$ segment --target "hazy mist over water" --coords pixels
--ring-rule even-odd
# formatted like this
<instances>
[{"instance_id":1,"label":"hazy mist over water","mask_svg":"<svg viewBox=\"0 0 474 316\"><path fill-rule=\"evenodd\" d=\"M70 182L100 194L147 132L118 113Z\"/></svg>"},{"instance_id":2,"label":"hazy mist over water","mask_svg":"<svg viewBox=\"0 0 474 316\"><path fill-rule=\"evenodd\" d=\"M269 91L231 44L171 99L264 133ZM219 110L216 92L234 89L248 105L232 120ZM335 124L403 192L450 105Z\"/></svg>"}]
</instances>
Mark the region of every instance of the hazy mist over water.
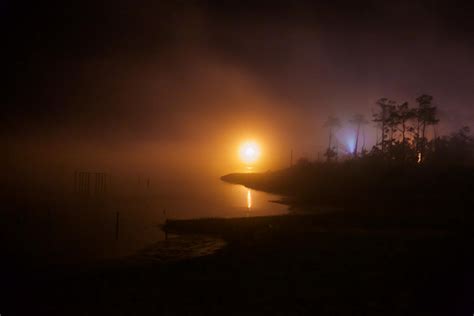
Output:
<instances>
[{"instance_id":1,"label":"hazy mist over water","mask_svg":"<svg viewBox=\"0 0 474 316\"><path fill-rule=\"evenodd\" d=\"M45 177L64 188L75 170L102 171L121 177L142 174L162 179L185 178L206 176L212 178L243 169L236 153L240 142L250 139L258 141L262 147L262 158L255 167L261 171L289 166L290 149L294 151L295 161L302 156L314 161L327 147L327 130L323 125L329 114L339 116L343 127L335 135L341 153L352 151L355 129L348 121L356 113L362 113L370 120L377 99L385 97L414 105L414 99L423 93L432 94L441 119L440 134L471 123L474 114L469 104L474 95L470 86L473 76L471 58L473 49L460 8L445 8L443 3L402 1L385 4L368 2L340 11L338 6L316 2L293 4L256 4L246 7L238 3L176 2L150 2L145 6L133 6L126 1L106 1L96 5L72 3L67 6L29 3L7 3L1 13L5 30L11 31L6 38L7 51L5 110L1 120L0 134L6 153L6 172L14 184L18 182L36 182L42 188ZM369 150L376 140L375 124L365 126L366 146Z\"/></svg>"},{"instance_id":2,"label":"hazy mist over water","mask_svg":"<svg viewBox=\"0 0 474 316\"><path fill-rule=\"evenodd\" d=\"M286 205L269 202L281 197L248 189L240 185L235 185L222 182L217 176L212 176L204 172L174 173L156 172L147 174L130 174L112 173L106 192L99 194L95 193L95 174L91 173L89 194L74 192L74 174L47 174L35 173L39 181L33 184L29 181L20 182L14 190L11 186L5 209L2 213L3 232L15 241L10 244L19 251L26 251L33 261L54 263L65 262L85 262L132 255L157 242L163 240L165 236L160 227L168 219L185 219L211 217L222 217L226 218L285 214L289 211Z\"/></svg>"},{"instance_id":3,"label":"hazy mist over water","mask_svg":"<svg viewBox=\"0 0 474 316\"><path fill-rule=\"evenodd\" d=\"M124 216L151 227L162 220L165 208L169 217L234 216L281 213L286 207L265 202L271 197L253 191L251 212L246 212L248 190L220 182L218 178L226 173L248 171L237 155L242 142L252 140L260 145L262 154L251 171L263 172L289 166L291 151L295 163L299 158L322 159L328 142L328 131L323 125L329 115L339 116L342 127L335 132L336 149L342 156L353 151L356 128L347 121L358 112L370 120L377 100L384 97L415 106L415 98L424 93L432 94L441 120L439 135L472 122L474 116L470 103L474 96L471 86L474 77L472 40L463 10L428 1L349 4L341 11L337 4L317 2L241 6L239 1L230 4L201 2L150 2L140 6L124 1L107 1L85 5L81 2L64 4L6 3L0 19L5 35L6 54L4 112L0 120L0 139L3 145L1 192L7 202L7 210L18 210L22 214L41 213L70 214L70 224L105 213L104 221L113 228L114 213L119 208ZM112 179L102 205L85 205L74 192L74 172L104 172ZM377 138L375 125L371 122L362 130L364 147L369 150ZM85 221L78 230L85 232L95 224ZM89 231L100 232L100 225Z\"/></svg>"},{"instance_id":4,"label":"hazy mist over water","mask_svg":"<svg viewBox=\"0 0 474 316\"><path fill-rule=\"evenodd\" d=\"M420 0L285 0L102 0L98 1L0 0L1 75L0 114L0 288L0 315L273 315L277 314L326 315L469 315L473 313L474 172L474 1Z\"/></svg>"}]
</instances>

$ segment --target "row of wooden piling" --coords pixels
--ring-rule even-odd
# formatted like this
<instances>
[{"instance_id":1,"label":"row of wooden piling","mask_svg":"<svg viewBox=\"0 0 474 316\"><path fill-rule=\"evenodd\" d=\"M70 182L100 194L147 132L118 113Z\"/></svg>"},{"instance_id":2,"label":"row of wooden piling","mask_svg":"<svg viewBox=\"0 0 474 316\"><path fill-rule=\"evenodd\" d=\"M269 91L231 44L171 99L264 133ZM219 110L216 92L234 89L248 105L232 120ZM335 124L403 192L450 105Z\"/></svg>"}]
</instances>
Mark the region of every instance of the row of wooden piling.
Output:
<instances>
[{"instance_id":1,"label":"row of wooden piling","mask_svg":"<svg viewBox=\"0 0 474 316\"><path fill-rule=\"evenodd\" d=\"M74 192L87 195L102 195L106 193L111 182L111 177L109 174L101 172L93 172L75 171L74 176ZM92 188L90 187L92 183Z\"/></svg>"}]
</instances>

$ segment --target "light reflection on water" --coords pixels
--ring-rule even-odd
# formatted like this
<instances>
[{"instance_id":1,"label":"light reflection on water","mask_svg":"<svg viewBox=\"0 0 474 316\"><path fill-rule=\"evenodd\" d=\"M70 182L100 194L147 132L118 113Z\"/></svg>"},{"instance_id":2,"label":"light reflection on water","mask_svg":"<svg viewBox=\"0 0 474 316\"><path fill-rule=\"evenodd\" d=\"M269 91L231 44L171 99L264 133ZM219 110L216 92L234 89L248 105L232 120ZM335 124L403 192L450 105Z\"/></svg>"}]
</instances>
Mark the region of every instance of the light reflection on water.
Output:
<instances>
[{"instance_id":1,"label":"light reflection on water","mask_svg":"<svg viewBox=\"0 0 474 316\"><path fill-rule=\"evenodd\" d=\"M240 185L231 184L223 182L219 179L212 179L205 183L197 185L190 185L177 192L162 192L152 197L154 208L159 209L166 208L168 218L177 219L186 219L208 217L222 217L226 218L247 216L251 209L251 216L259 216L283 214L288 211L287 206L281 204L269 202L272 200L279 200L279 196L253 190ZM150 212L157 213L151 209Z\"/></svg>"},{"instance_id":2,"label":"light reflection on water","mask_svg":"<svg viewBox=\"0 0 474 316\"><path fill-rule=\"evenodd\" d=\"M269 202L280 198L278 196L252 190L241 185L230 184L216 179L203 183L186 184L169 186L170 190L163 189L147 190L133 196L117 195L112 196L102 203L80 203L72 201L63 205L58 205L54 208L39 207L25 215L20 227L15 227L24 244L29 244L39 252L49 251L57 253L57 258L48 256L51 261L73 261L86 258L114 257L132 254L156 242L164 239L164 234L158 227L168 219L185 219L211 217L242 217L284 214L289 211L286 205ZM33 234L35 227L48 227L48 234ZM118 240L115 240L117 213L120 213L120 218Z\"/></svg>"},{"instance_id":3,"label":"light reflection on water","mask_svg":"<svg viewBox=\"0 0 474 316\"><path fill-rule=\"evenodd\" d=\"M129 214L123 216L137 219L134 227L130 227L127 233L132 234L141 235L141 238L132 238L136 240L148 241L148 243L163 239L164 235L153 234L151 229L146 230L145 227L154 227L156 230L156 223L162 223L167 219L184 219L213 217L230 218L286 214L288 211L288 206L271 202L270 201L279 199L279 196L253 190L240 185L229 184L216 179L216 181L209 181L206 185L200 186L199 190L190 187L186 190L173 194L159 194L151 197L147 206L139 210L139 208L134 208L132 213L130 210L123 210ZM135 250L140 250L145 245L134 245ZM166 215L163 215L163 209L166 209ZM127 222L122 225L126 226Z\"/></svg>"},{"instance_id":4,"label":"light reflection on water","mask_svg":"<svg viewBox=\"0 0 474 316\"><path fill-rule=\"evenodd\" d=\"M247 189L247 207L249 212L252 206L252 199L251 190L249 189Z\"/></svg>"}]
</instances>

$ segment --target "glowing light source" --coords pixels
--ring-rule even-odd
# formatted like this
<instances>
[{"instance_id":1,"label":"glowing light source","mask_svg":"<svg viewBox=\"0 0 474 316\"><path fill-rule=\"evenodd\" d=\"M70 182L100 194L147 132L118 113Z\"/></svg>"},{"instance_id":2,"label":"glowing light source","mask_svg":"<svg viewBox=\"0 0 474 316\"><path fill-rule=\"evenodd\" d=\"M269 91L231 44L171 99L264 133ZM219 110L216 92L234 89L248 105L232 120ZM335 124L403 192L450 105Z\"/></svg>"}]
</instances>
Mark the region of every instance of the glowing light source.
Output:
<instances>
[{"instance_id":1,"label":"glowing light source","mask_svg":"<svg viewBox=\"0 0 474 316\"><path fill-rule=\"evenodd\" d=\"M239 152L240 158L243 162L248 163L253 163L255 162L259 159L260 155L260 148L256 142L252 141L247 141L240 146Z\"/></svg>"}]
</instances>

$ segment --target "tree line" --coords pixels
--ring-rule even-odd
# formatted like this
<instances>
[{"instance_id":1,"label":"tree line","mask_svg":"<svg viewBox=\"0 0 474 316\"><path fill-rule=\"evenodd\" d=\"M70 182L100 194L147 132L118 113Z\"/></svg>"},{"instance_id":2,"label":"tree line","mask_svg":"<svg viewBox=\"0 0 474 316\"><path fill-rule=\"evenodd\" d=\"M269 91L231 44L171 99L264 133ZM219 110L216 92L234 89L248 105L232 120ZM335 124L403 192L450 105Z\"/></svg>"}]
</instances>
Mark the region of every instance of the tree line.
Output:
<instances>
[{"instance_id":1,"label":"tree line","mask_svg":"<svg viewBox=\"0 0 474 316\"><path fill-rule=\"evenodd\" d=\"M399 161L420 163L429 162L456 162L460 163L473 162L474 154L474 141L467 126L462 128L457 132L446 136L439 136L437 130L440 120L438 116L438 108L434 105L432 96L424 94L416 98L416 107L410 107L409 102L399 102L386 98L382 98L376 101L376 110L373 114L372 121L375 125L377 130L377 141L369 152L363 146L360 152L358 151L361 128L370 123L362 114L356 114L348 121L355 127L355 145L351 155L355 158L368 157ZM337 159L338 154L334 144L334 132L342 125L338 117L330 116L325 123L329 133L328 146L325 153L326 161L332 161Z\"/></svg>"}]
</instances>

